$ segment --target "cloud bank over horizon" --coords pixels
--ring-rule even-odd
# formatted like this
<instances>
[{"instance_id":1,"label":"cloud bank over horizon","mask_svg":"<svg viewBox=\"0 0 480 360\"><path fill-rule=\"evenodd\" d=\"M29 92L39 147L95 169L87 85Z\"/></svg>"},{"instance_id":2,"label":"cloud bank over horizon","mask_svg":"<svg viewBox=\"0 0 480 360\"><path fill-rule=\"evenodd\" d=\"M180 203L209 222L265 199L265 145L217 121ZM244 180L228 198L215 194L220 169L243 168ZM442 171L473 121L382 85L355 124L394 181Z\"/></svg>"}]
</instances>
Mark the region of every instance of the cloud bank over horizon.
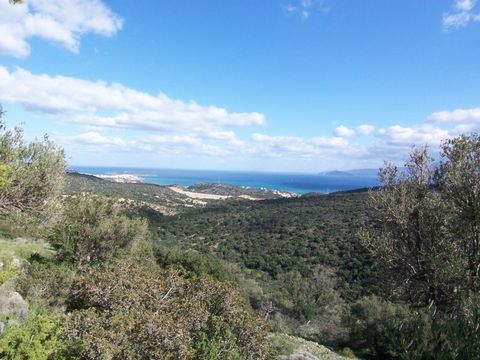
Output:
<instances>
[{"instance_id":1,"label":"cloud bank over horizon","mask_svg":"<svg viewBox=\"0 0 480 360\"><path fill-rule=\"evenodd\" d=\"M369 124L359 124L353 128L342 124L331 129L331 133L310 136L272 135L267 123L266 115L260 112L231 112L224 108L171 98L163 93L153 95L115 83L44 74L35 74L18 67L11 70L0 65L0 102L10 104L17 104L40 121L52 122L64 126L73 126L73 131L65 133L60 130L52 135L70 152L90 151L130 153L140 157L144 154L168 156L193 156L227 160L240 157L314 162L335 168L349 167L353 163L365 166L378 166L383 160L400 161L405 158L413 146L428 146L436 151L443 140L467 132L480 130L480 108L445 110L432 113L421 123L411 126L393 124L378 128ZM243 137L237 134L242 129Z\"/></svg>"}]
</instances>

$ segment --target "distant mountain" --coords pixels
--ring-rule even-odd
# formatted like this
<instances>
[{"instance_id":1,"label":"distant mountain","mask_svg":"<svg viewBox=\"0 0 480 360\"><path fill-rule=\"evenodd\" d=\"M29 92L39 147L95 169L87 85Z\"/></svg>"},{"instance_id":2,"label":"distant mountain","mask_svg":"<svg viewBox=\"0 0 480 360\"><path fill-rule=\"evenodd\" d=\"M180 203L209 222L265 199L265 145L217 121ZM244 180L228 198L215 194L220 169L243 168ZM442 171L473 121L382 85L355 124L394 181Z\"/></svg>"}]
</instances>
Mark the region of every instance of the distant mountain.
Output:
<instances>
[{"instance_id":1,"label":"distant mountain","mask_svg":"<svg viewBox=\"0 0 480 360\"><path fill-rule=\"evenodd\" d=\"M348 177L357 176L369 176L373 177L377 176L379 169L377 168L366 168L364 169L357 169L342 171L337 170L322 172L319 173L319 175L324 176Z\"/></svg>"}]
</instances>

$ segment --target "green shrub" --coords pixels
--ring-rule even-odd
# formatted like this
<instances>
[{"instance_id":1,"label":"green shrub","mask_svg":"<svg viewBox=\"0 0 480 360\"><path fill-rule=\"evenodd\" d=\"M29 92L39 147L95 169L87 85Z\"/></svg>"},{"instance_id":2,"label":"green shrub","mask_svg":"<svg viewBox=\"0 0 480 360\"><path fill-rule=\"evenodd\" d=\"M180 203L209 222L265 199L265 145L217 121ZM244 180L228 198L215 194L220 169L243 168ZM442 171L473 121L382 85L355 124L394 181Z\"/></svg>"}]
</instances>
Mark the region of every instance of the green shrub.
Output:
<instances>
[{"instance_id":1,"label":"green shrub","mask_svg":"<svg viewBox=\"0 0 480 360\"><path fill-rule=\"evenodd\" d=\"M5 282L14 277L17 275L19 269L12 264L7 264L9 265L3 265L0 269L0 286L4 284Z\"/></svg>"},{"instance_id":2,"label":"green shrub","mask_svg":"<svg viewBox=\"0 0 480 360\"><path fill-rule=\"evenodd\" d=\"M397 332L397 341L401 350L396 353L397 357L403 359L433 359L437 360L464 359L476 359L480 358L480 298L479 294L472 294L464 299L458 309L448 314L440 313L432 303L429 308L422 312L418 312L412 321Z\"/></svg>"},{"instance_id":3,"label":"green shrub","mask_svg":"<svg viewBox=\"0 0 480 360\"><path fill-rule=\"evenodd\" d=\"M6 188L10 185L10 180L13 170L12 166L5 164L0 164L0 190L2 190Z\"/></svg>"},{"instance_id":4,"label":"green shrub","mask_svg":"<svg viewBox=\"0 0 480 360\"><path fill-rule=\"evenodd\" d=\"M355 359L356 357L354 352L350 348L346 347L339 352L339 355L343 356L343 357L351 359Z\"/></svg>"},{"instance_id":5,"label":"green shrub","mask_svg":"<svg viewBox=\"0 0 480 360\"><path fill-rule=\"evenodd\" d=\"M473 359L480 358L480 301L478 294L474 294L464 300L460 308L448 314L439 312L432 302L429 308L419 308L414 311L402 304L396 304L374 297L361 299L352 305L351 313L348 319L351 331L350 338L350 345L377 358L396 358L408 360L419 359Z\"/></svg>"},{"instance_id":6,"label":"green shrub","mask_svg":"<svg viewBox=\"0 0 480 360\"><path fill-rule=\"evenodd\" d=\"M386 357L390 357L402 351L402 345L397 340L398 333L405 330L413 322L413 314L406 305L392 303L373 296L361 299L354 303L351 307L351 311L347 320L350 330L350 345L358 349L366 350L371 354L379 358ZM424 334L417 334L420 336Z\"/></svg>"},{"instance_id":7,"label":"green shrub","mask_svg":"<svg viewBox=\"0 0 480 360\"><path fill-rule=\"evenodd\" d=\"M26 359L39 360L64 359L64 352L66 348L64 341L62 339L63 330L61 318L54 316L49 316L37 314L22 323L10 326L6 330L0 337L0 358L8 360L22 360Z\"/></svg>"},{"instance_id":8,"label":"green shrub","mask_svg":"<svg viewBox=\"0 0 480 360\"><path fill-rule=\"evenodd\" d=\"M224 359L228 354L232 354L231 359L268 359L272 356L263 324L253 316L239 294L232 285L210 279L194 278L186 278L177 270L163 270L151 264L145 266L128 260L118 260L102 270L93 271L81 278L71 295L69 311L72 311L66 322L66 335L79 357L86 359L111 358L116 359L150 358L173 359Z\"/></svg>"},{"instance_id":9,"label":"green shrub","mask_svg":"<svg viewBox=\"0 0 480 360\"><path fill-rule=\"evenodd\" d=\"M236 280L235 277L222 261L210 255L203 254L190 250L183 251L175 248L159 248L156 249L156 258L158 263L163 267L172 267L179 266L196 276L203 276L208 275L220 281L232 281Z\"/></svg>"},{"instance_id":10,"label":"green shrub","mask_svg":"<svg viewBox=\"0 0 480 360\"><path fill-rule=\"evenodd\" d=\"M221 316L211 316L204 329L200 331L195 340L195 358L207 360L242 360L241 349L238 345L235 337L237 336L234 328Z\"/></svg>"},{"instance_id":11,"label":"green shrub","mask_svg":"<svg viewBox=\"0 0 480 360\"><path fill-rule=\"evenodd\" d=\"M26 268L24 272L19 276L16 287L18 292L30 303L50 308L61 309L65 308L65 302L68 296L73 282L76 275L71 265L65 264L58 264L48 261L44 262L34 262Z\"/></svg>"},{"instance_id":12,"label":"green shrub","mask_svg":"<svg viewBox=\"0 0 480 360\"><path fill-rule=\"evenodd\" d=\"M57 258L62 261L72 262L79 265L101 263L123 251L130 251L146 240L148 232L148 227L145 221L138 219L132 219L122 214L122 207L112 199L90 195L78 195L67 200L62 218L53 228L49 237L49 241L57 251Z\"/></svg>"}]
</instances>

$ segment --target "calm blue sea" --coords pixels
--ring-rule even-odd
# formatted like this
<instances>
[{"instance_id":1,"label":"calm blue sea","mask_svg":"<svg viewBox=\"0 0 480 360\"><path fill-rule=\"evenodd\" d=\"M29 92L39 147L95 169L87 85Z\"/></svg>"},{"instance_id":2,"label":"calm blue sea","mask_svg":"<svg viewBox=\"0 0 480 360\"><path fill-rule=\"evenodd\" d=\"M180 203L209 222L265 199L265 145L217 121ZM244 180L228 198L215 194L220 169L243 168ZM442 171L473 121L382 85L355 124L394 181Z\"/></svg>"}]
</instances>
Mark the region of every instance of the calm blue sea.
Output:
<instances>
[{"instance_id":1,"label":"calm blue sea","mask_svg":"<svg viewBox=\"0 0 480 360\"><path fill-rule=\"evenodd\" d=\"M378 183L376 175L372 174L352 175L326 175L291 173L272 173L252 172L230 171L196 170L158 169L126 168L114 167L100 167L72 166L69 168L81 173L98 175L133 174L140 176L145 183L150 183L162 185L166 185L177 184L185 186L189 186L197 183L217 183L228 184L247 187L286 191L302 194L312 192L327 193L345 190L349 190L366 187L376 186Z\"/></svg>"}]
</instances>

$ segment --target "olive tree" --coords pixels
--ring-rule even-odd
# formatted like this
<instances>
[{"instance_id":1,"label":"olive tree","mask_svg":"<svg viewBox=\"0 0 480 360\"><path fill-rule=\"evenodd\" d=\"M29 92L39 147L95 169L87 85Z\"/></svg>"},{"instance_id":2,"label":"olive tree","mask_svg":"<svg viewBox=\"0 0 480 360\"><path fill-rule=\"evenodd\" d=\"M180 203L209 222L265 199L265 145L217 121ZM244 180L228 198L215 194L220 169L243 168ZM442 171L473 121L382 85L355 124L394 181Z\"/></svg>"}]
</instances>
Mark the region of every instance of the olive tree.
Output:
<instances>
[{"instance_id":1,"label":"olive tree","mask_svg":"<svg viewBox=\"0 0 480 360\"><path fill-rule=\"evenodd\" d=\"M17 213L27 213L35 215L50 215L52 206L56 205L64 184L66 164L63 150L57 146L46 136L41 140L35 140L31 142L25 141L22 128L7 129L1 119L4 113L0 107L0 215L5 215Z\"/></svg>"},{"instance_id":2,"label":"olive tree","mask_svg":"<svg viewBox=\"0 0 480 360\"><path fill-rule=\"evenodd\" d=\"M405 296L411 301L421 304L425 304L432 300L439 302L447 301L455 292L456 285L461 279L464 266L464 258L452 235L447 221L449 209L437 187L437 173L427 149L417 149L412 154L402 170L391 164L387 164L379 173L381 186L379 190L370 192L370 201L375 214L376 226L361 233L363 242L388 270L391 275L393 295Z\"/></svg>"},{"instance_id":3,"label":"olive tree","mask_svg":"<svg viewBox=\"0 0 480 360\"><path fill-rule=\"evenodd\" d=\"M478 286L478 279L480 275L480 134L473 134L469 136L462 136L448 140L444 143L439 171L439 189L443 196L449 210L449 225L451 233L455 235L455 240L465 258L470 285Z\"/></svg>"},{"instance_id":4,"label":"olive tree","mask_svg":"<svg viewBox=\"0 0 480 360\"><path fill-rule=\"evenodd\" d=\"M122 207L115 199L87 194L79 194L72 197L65 199L61 219L51 229L47 238L56 251L57 260L74 263L78 265L99 264L117 255L123 251L130 251L139 252L148 251L145 245L148 235L148 223L141 219L133 219L126 216Z\"/></svg>"},{"instance_id":5,"label":"olive tree","mask_svg":"<svg viewBox=\"0 0 480 360\"><path fill-rule=\"evenodd\" d=\"M438 305L452 305L456 300L472 291L478 291L480 270L480 134L469 134L446 140L442 143L439 163L435 163L426 149L414 151L402 170L391 164L387 164L379 173L381 188L370 193L371 204L375 215L376 225L362 232L361 237L363 242L388 270L393 280L393 290L399 295L406 295L409 301L418 301L424 304L434 300Z\"/></svg>"}]
</instances>

